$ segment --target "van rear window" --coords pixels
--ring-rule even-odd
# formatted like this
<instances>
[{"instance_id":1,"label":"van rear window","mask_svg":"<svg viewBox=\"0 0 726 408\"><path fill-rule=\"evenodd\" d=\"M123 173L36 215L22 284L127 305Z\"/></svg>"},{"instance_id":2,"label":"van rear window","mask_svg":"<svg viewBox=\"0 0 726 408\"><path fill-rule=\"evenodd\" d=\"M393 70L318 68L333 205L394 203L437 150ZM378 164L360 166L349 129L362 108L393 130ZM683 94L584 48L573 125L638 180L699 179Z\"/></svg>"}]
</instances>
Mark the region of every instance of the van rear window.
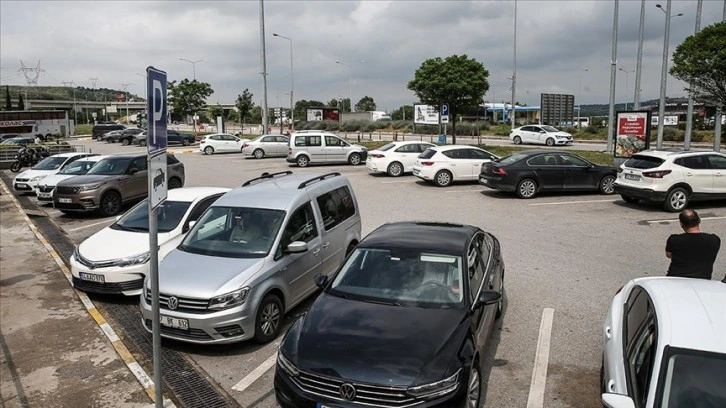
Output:
<instances>
[{"instance_id":1,"label":"van rear window","mask_svg":"<svg viewBox=\"0 0 726 408\"><path fill-rule=\"evenodd\" d=\"M640 169L648 169L655 168L661 165L665 161L659 158L650 156L642 155L635 155L629 159L624 163L625 167Z\"/></svg>"}]
</instances>

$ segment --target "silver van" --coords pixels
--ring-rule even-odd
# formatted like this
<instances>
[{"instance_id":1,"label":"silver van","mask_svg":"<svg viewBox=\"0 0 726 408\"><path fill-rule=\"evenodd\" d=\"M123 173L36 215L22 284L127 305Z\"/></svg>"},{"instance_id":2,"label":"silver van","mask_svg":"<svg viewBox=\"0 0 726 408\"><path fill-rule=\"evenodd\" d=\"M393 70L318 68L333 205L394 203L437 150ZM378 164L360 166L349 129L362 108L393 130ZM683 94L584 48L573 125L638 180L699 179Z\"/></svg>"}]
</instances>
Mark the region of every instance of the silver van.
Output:
<instances>
[{"instance_id":1,"label":"silver van","mask_svg":"<svg viewBox=\"0 0 726 408\"><path fill-rule=\"evenodd\" d=\"M291 163L295 163L300 167L306 167L310 164L323 163L349 163L352 165L358 165L365 162L367 155L367 149L363 146L349 143L333 133L320 131L306 131L304 132L295 132L290 137L288 153L286 160Z\"/></svg>"},{"instance_id":2,"label":"silver van","mask_svg":"<svg viewBox=\"0 0 726 408\"><path fill-rule=\"evenodd\" d=\"M196 343L228 343L252 339L264 343L274 340L280 330L284 314L317 290L313 277L318 274L331 276L361 239L361 219L357 201L349 180L339 173L317 174L295 174L287 172L265 174L222 196L198 219L180 245L166 256L159 266L159 282L161 317L161 336ZM152 331L152 317L150 285L146 280L140 301L143 323L147 330Z\"/></svg>"}]
</instances>

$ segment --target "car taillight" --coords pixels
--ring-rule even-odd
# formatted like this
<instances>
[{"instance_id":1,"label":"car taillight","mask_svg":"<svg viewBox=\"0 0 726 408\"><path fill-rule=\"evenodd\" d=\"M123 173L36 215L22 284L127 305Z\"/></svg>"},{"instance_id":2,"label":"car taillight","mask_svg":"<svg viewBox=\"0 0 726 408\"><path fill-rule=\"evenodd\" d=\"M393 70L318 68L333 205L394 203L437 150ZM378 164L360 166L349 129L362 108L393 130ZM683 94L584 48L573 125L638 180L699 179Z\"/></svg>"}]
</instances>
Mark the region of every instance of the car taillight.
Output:
<instances>
[{"instance_id":1,"label":"car taillight","mask_svg":"<svg viewBox=\"0 0 726 408\"><path fill-rule=\"evenodd\" d=\"M420 165L427 166L431 166L436 162L430 161L425 161L420 163L422 164Z\"/></svg>"},{"instance_id":2,"label":"car taillight","mask_svg":"<svg viewBox=\"0 0 726 408\"><path fill-rule=\"evenodd\" d=\"M200 141L200 144L204 144L206 141L207 140L203 139Z\"/></svg>"},{"instance_id":3,"label":"car taillight","mask_svg":"<svg viewBox=\"0 0 726 408\"><path fill-rule=\"evenodd\" d=\"M505 175L507 174L505 170L502 168L496 167L492 167L491 170L492 174Z\"/></svg>"},{"instance_id":4,"label":"car taillight","mask_svg":"<svg viewBox=\"0 0 726 408\"><path fill-rule=\"evenodd\" d=\"M654 178L662 178L667 175L671 173L671 170L659 170L661 171L656 171L644 172L641 174L645 177Z\"/></svg>"},{"instance_id":5,"label":"car taillight","mask_svg":"<svg viewBox=\"0 0 726 408\"><path fill-rule=\"evenodd\" d=\"M249 143L245 142L243 145L243 148L245 148L249 146Z\"/></svg>"},{"instance_id":6,"label":"car taillight","mask_svg":"<svg viewBox=\"0 0 726 408\"><path fill-rule=\"evenodd\" d=\"M384 154L380 154L377 153L369 155L373 158L384 158L385 156Z\"/></svg>"},{"instance_id":7,"label":"car taillight","mask_svg":"<svg viewBox=\"0 0 726 408\"><path fill-rule=\"evenodd\" d=\"M292 155L292 150L290 147L288 150L288 155Z\"/></svg>"}]
</instances>

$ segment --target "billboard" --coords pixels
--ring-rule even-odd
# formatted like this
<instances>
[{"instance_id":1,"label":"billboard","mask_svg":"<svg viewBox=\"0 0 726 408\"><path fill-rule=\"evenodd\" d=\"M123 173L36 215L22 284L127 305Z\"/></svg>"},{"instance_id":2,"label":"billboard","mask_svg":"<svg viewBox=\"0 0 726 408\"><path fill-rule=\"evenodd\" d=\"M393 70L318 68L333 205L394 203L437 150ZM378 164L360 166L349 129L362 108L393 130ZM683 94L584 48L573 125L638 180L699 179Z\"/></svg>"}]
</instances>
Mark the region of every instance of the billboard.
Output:
<instances>
[{"instance_id":1,"label":"billboard","mask_svg":"<svg viewBox=\"0 0 726 408\"><path fill-rule=\"evenodd\" d=\"M438 107L433 105L428 105L414 104L414 124L418 124L439 125L439 116Z\"/></svg>"},{"instance_id":2,"label":"billboard","mask_svg":"<svg viewBox=\"0 0 726 408\"><path fill-rule=\"evenodd\" d=\"M574 95L560 94L551 94L541 93L541 123L547 125L556 126L560 126L574 123Z\"/></svg>"},{"instance_id":3,"label":"billboard","mask_svg":"<svg viewBox=\"0 0 726 408\"><path fill-rule=\"evenodd\" d=\"M649 117L651 115L651 111L621 111L616 114L616 129L614 158L630 158L634 154L649 148L650 139L651 121Z\"/></svg>"},{"instance_id":4,"label":"billboard","mask_svg":"<svg viewBox=\"0 0 726 408\"><path fill-rule=\"evenodd\" d=\"M677 126L679 121L679 117L676 115L665 115L664 118L664 126ZM659 115L653 115L651 118L651 126L658 126L659 119Z\"/></svg>"},{"instance_id":5,"label":"billboard","mask_svg":"<svg viewBox=\"0 0 726 408\"><path fill-rule=\"evenodd\" d=\"M306 121L322 121L324 120L329 121L339 121L340 117L338 108L329 108L318 107L314 108L306 108Z\"/></svg>"}]
</instances>

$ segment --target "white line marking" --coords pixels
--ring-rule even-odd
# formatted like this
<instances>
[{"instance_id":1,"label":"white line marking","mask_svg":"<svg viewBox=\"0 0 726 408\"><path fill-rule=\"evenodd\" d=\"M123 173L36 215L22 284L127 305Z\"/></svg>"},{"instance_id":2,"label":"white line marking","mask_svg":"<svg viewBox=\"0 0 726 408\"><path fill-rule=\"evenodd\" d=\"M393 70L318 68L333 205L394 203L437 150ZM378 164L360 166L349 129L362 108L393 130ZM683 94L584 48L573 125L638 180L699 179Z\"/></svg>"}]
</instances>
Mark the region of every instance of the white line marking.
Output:
<instances>
[{"instance_id":1,"label":"white line marking","mask_svg":"<svg viewBox=\"0 0 726 408\"><path fill-rule=\"evenodd\" d=\"M605 202L614 202L614 200L612 199L608 199L606 200L594 200L572 201L556 202L540 203L536 203L528 204L531 206L555 205L570 204L590 203Z\"/></svg>"},{"instance_id":2,"label":"white line marking","mask_svg":"<svg viewBox=\"0 0 726 408\"><path fill-rule=\"evenodd\" d=\"M105 323L100 325L100 327L104 332L108 338L111 342L118 341L120 340L118 336L115 333L115 332L108 323Z\"/></svg>"},{"instance_id":3,"label":"white line marking","mask_svg":"<svg viewBox=\"0 0 726 408\"><path fill-rule=\"evenodd\" d=\"M240 381L231 388L236 391L242 392L246 389L261 377L271 368L275 365L277 357L277 352L276 352L266 360Z\"/></svg>"},{"instance_id":4,"label":"white line marking","mask_svg":"<svg viewBox=\"0 0 726 408\"><path fill-rule=\"evenodd\" d=\"M646 220L645 222L650 224L669 223L679 222L679 219L663 219L661 220ZM717 220L726 219L726 216L718 216L716 217L705 217L699 218L702 220Z\"/></svg>"},{"instance_id":5,"label":"white line marking","mask_svg":"<svg viewBox=\"0 0 726 408\"><path fill-rule=\"evenodd\" d=\"M536 353L527 405L527 408L541 408L544 404L544 397L548 364L554 308L545 308L543 311Z\"/></svg>"},{"instance_id":6,"label":"white line marking","mask_svg":"<svg viewBox=\"0 0 726 408\"><path fill-rule=\"evenodd\" d=\"M68 232L72 232L76 231L95 226L104 224L106 223L115 221L115 219L108 219L106 220L94 223L71 229L67 230Z\"/></svg>"}]
</instances>

